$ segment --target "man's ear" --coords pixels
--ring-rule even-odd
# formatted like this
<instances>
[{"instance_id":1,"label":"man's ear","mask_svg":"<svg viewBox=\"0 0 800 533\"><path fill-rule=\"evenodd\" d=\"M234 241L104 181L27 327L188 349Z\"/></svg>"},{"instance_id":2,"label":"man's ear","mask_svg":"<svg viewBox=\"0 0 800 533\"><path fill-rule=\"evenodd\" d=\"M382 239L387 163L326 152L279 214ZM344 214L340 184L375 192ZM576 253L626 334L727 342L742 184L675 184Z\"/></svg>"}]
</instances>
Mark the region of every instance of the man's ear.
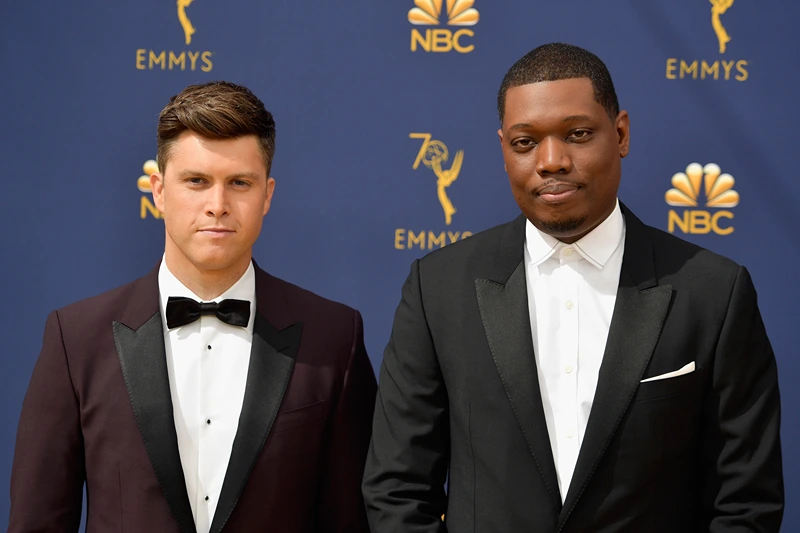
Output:
<instances>
[{"instance_id":1,"label":"man's ear","mask_svg":"<svg viewBox=\"0 0 800 533\"><path fill-rule=\"evenodd\" d=\"M264 217L268 212L270 208L275 186L275 182L274 178L270 177L267 180L266 193L263 211Z\"/></svg>"},{"instance_id":2,"label":"man's ear","mask_svg":"<svg viewBox=\"0 0 800 533\"><path fill-rule=\"evenodd\" d=\"M150 183L154 201L156 207L162 214L165 212L164 189L163 174L156 172L150 175Z\"/></svg>"},{"instance_id":3,"label":"man's ear","mask_svg":"<svg viewBox=\"0 0 800 533\"><path fill-rule=\"evenodd\" d=\"M618 114L615 123L616 130L618 134L619 143L619 149L620 157L623 158L627 156L629 152L630 132L629 116L626 110L621 110Z\"/></svg>"},{"instance_id":4,"label":"man's ear","mask_svg":"<svg viewBox=\"0 0 800 533\"><path fill-rule=\"evenodd\" d=\"M504 137L503 136L502 128L501 128L497 130L497 132L501 146L501 150L502 150ZM507 167L505 163L504 162L503 168L504 166L504 170L507 174Z\"/></svg>"}]
</instances>

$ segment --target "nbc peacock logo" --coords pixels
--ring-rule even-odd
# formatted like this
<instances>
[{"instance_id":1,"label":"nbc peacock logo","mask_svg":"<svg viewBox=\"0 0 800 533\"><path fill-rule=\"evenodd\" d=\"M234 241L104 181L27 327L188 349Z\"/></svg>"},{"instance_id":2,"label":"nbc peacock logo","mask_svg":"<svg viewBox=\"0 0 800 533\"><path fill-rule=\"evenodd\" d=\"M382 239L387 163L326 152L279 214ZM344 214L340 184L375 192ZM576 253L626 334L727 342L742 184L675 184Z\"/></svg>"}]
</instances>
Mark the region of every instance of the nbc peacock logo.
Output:
<instances>
[{"instance_id":1,"label":"nbc peacock logo","mask_svg":"<svg viewBox=\"0 0 800 533\"><path fill-rule=\"evenodd\" d=\"M427 52L449 52L453 50L460 53L468 53L474 50L474 44L465 44L468 39L472 39L475 35L474 31L465 27L476 25L480 18L479 12L473 7L475 0L414 0L415 7L408 12L408 21L415 26L438 26L445 22L449 26L462 27L454 31L447 28L426 28L423 35L416 27L411 30L411 51L415 52L420 48Z\"/></svg>"},{"instance_id":2,"label":"nbc peacock logo","mask_svg":"<svg viewBox=\"0 0 800 533\"><path fill-rule=\"evenodd\" d=\"M147 218L148 214L154 218L159 219L164 217L148 195L152 193L150 181L150 176L159 171L156 160L147 160L143 165L143 174L137 180L137 188L142 194L140 201L140 218L143 219Z\"/></svg>"},{"instance_id":3,"label":"nbc peacock logo","mask_svg":"<svg viewBox=\"0 0 800 533\"><path fill-rule=\"evenodd\" d=\"M727 235L733 233L734 227L728 224L721 226L721 219L733 220L734 216L728 209L736 207L739 203L739 193L733 189L735 181L732 175L722 172L720 166L714 163L709 163L703 166L696 162L688 165L684 171L674 174L671 181L673 187L666 192L665 200L668 205L684 209L680 215L673 208L668 212L668 232L674 233L676 228L687 234L707 234L713 232L719 235ZM714 211L699 209L701 202L701 194L704 200L703 207L713 208Z\"/></svg>"}]
</instances>

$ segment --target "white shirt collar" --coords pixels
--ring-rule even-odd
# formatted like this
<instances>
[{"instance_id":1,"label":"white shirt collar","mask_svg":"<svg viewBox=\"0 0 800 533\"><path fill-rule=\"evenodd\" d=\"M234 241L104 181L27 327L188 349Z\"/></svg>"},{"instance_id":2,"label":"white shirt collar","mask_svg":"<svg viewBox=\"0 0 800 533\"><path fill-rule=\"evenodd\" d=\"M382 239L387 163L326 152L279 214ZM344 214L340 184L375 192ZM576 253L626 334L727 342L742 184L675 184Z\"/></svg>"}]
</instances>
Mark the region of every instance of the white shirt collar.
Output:
<instances>
[{"instance_id":1,"label":"white shirt collar","mask_svg":"<svg viewBox=\"0 0 800 533\"><path fill-rule=\"evenodd\" d=\"M251 331L253 326L255 313L255 273L252 260L244 274L226 291L210 301L217 302L226 299L236 299L249 301L251 309L250 320L247 329ZM200 302L204 301L178 280L166 265L165 256L162 260L159 270L158 279L162 317L165 313L167 301L170 296L183 297L188 297Z\"/></svg>"},{"instance_id":2,"label":"white shirt collar","mask_svg":"<svg viewBox=\"0 0 800 533\"><path fill-rule=\"evenodd\" d=\"M589 233L571 245L566 244L536 228L529 220L526 224L526 234L525 245L532 262L532 266L537 266L553 256L556 251L570 246L574 247L582 257L597 268L601 270L624 238L625 230L624 220L617 200L614 210L606 219Z\"/></svg>"}]
</instances>

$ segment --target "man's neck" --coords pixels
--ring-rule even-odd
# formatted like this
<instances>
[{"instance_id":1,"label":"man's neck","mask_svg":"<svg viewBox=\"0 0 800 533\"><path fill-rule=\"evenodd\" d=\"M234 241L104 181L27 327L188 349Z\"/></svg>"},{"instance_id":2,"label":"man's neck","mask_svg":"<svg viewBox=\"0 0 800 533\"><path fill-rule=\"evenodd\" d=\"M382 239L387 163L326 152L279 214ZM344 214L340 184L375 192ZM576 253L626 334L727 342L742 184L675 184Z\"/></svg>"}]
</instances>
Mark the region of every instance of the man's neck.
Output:
<instances>
[{"instance_id":1,"label":"man's neck","mask_svg":"<svg viewBox=\"0 0 800 533\"><path fill-rule=\"evenodd\" d=\"M168 249L165 254L165 260L167 268L183 285L204 301L209 301L219 296L232 287L245 273L251 262L251 255L244 257L235 264L223 269L208 270L199 268L184 257L171 253Z\"/></svg>"}]
</instances>

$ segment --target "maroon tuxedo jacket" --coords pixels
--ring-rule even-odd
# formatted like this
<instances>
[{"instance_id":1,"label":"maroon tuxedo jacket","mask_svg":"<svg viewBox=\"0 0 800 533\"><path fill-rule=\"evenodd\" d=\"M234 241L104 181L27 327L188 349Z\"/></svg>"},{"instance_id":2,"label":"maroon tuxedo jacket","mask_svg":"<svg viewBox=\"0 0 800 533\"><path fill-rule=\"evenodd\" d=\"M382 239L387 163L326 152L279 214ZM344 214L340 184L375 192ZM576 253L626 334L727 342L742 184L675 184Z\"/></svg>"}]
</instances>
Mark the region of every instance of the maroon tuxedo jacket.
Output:
<instances>
[{"instance_id":1,"label":"maroon tuxedo jacket","mask_svg":"<svg viewBox=\"0 0 800 533\"><path fill-rule=\"evenodd\" d=\"M166 362L156 268L148 275L122 287L53 312L47 321L42 350L25 397L18 431L11 483L10 532L63 532L79 530L83 484L87 490L87 532L195 532L178 449ZM357 311L322 298L272 276L256 267L257 310L243 407L211 532L368 532L360 485L369 438L377 382L364 347L361 317Z\"/></svg>"}]
</instances>

